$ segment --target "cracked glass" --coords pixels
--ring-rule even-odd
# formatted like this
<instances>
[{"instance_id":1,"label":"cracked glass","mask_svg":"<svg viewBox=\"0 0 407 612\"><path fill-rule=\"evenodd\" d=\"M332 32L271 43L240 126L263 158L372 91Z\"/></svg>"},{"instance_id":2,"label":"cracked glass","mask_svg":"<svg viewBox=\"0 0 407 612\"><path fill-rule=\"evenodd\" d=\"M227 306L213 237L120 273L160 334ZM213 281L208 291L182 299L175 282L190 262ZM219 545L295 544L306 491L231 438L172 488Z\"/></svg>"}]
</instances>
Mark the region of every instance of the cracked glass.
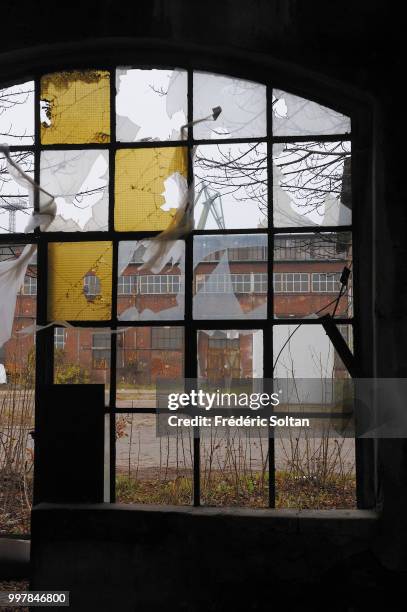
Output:
<instances>
[{"instance_id":1,"label":"cracked glass","mask_svg":"<svg viewBox=\"0 0 407 612\"><path fill-rule=\"evenodd\" d=\"M195 229L231 229L267 227L268 188L267 183L267 143L238 143L232 144L203 145L198 146L194 158L195 200L194 211Z\"/></svg>"},{"instance_id":2,"label":"cracked glass","mask_svg":"<svg viewBox=\"0 0 407 612\"><path fill-rule=\"evenodd\" d=\"M349 117L338 112L332 109L312 101L289 93L278 89L273 89L273 134L279 136L299 136L341 134L350 133L351 127L351 122Z\"/></svg>"},{"instance_id":3,"label":"cracked glass","mask_svg":"<svg viewBox=\"0 0 407 612\"><path fill-rule=\"evenodd\" d=\"M221 107L222 111L216 121L209 120L196 124L193 129L194 139L248 138L265 137L267 132L266 109L266 86L259 83L211 73L199 72L194 72L193 81L193 106L194 120L200 120L211 114L214 108Z\"/></svg>"},{"instance_id":4,"label":"cracked glass","mask_svg":"<svg viewBox=\"0 0 407 612\"><path fill-rule=\"evenodd\" d=\"M112 270L112 242L80 242L50 243L48 247L48 319L57 321L66 320L109 320L111 316Z\"/></svg>"},{"instance_id":5,"label":"cracked glass","mask_svg":"<svg viewBox=\"0 0 407 612\"><path fill-rule=\"evenodd\" d=\"M107 231L108 225L108 152L101 150L86 150L58 151L50 150L41 152L41 186L54 195L57 208L55 218L48 227L46 231Z\"/></svg>"},{"instance_id":6,"label":"cracked glass","mask_svg":"<svg viewBox=\"0 0 407 612\"><path fill-rule=\"evenodd\" d=\"M187 149L183 147L161 147L163 148L127 149L119 150L116 154L115 205L115 227L117 231L163 230L170 224L180 204L179 194L177 188L177 178L182 177L186 186L187 165Z\"/></svg>"},{"instance_id":7,"label":"cracked glass","mask_svg":"<svg viewBox=\"0 0 407 612\"><path fill-rule=\"evenodd\" d=\"M118 304L117 310L119 320L124 321L149 320L163 320L184 319L185 245L184 241L175 241L173 247L168 252L163 263L159 265L157 270L152 271L148 264L151 249L155 246L154 241L149 240L121 242L119 246L118 292L117 296Z\"/></svg>"},{"instance_id":8,"label":"cracked glass","mask_svg":"<svg viewBox=\"0 0 407 612\"><path fill-rule=\"evenodd\" d=\"M321 316L329 312L337 317L352 317L353 290L352 285L352 245L350 232L334 233L319 233L276 234L274 238L274 267L273 272L274 294L274 317L284 317L299 318ZM347 274L346 284L342 286L341 280Z\"/></svg>"},{"instance_id":9,"label":"cracked glass","mask_svg":"<svg viewBox=\"0 0 407 612\"><path fill-rule=\"evenodd\" d=\"M207 235L194 237L194 278L193 315L195 319L216 319L231 318L242 319L246 318L263 319L267 317L267 234L237 235Z\"/></svg>"},{"instance_id":10,"label":"cracked glass","mask_svg":"<svg viewBox=\"0 0 407 612\"><path fill-rule=\"evenodd\" d=\"M274 225L278 227L303 226L321 226L350 225L352 220L351 171L351 146L349 141L339 141L335 142L297 142L281 143L273 145L273 203Z\"/></svg>"},{"instance_id":11,"label":"cracked glass","mask_svg":"<svg viewBox=\"0 0 407 612\"><path fill-rule=\"evenodd\" d=\"M41 144L68 144L105 143L110 141L110 75L108 71L91 70L58 72L46 75L41 78Z\"/></svg>"},{"instance_id":12,"label":"cracked glass","mask_svg":"<svg viewBox=\"0 0 407 612\"><path fill-rule=\"evenodd\" d=\"M116 70L116 136L119 142L182 140L181 127L187 123L186 113L187 101L187 73L183 71L160 70L154 69L130 69L122 68ZM168 95L170 88L172 93Z\"/></svg>"}]
</instances>

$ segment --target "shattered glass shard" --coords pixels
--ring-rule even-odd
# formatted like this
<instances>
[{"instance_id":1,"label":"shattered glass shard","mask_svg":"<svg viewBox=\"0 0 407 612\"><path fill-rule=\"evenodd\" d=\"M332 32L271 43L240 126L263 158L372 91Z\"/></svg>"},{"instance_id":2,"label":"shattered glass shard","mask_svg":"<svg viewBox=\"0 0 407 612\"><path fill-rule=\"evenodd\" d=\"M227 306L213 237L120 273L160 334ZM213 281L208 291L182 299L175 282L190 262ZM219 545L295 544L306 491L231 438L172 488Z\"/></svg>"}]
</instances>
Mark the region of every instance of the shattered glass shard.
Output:
<instances>
[{"instance_id":1,"label":"shattered glass shard","mask_svg":"<svg viewBox=\"0 0 407 612\"><path fill-rule=\"evenodd\" d=\"M115 227L117 231L160 230L167 228L173 218L180 203L176 193L171 189L171 193L174 197L174 201L166 201L164 197L166 191L166 180L172 175L179 173L186 178L187 172L187 147L164 147L162 148L152 148L127 150L123 149L116 152L115 212Z\"/></svg>"},{"instance_id":2,"label":"shattered glass shard","mask_svg":"<svg viewBox=\"0 0 407 612\"><path fill-rule=\"evenodd\" d=\"M351 180L351 144L347 141L337 141L333 142L301 142L274 144L273 149L273 189L274 223L276 227L331 225L347 225L351 223L352 213Z\"/></svg>"},{"instance_id":3,"label":"shattered glass shard","mask_svg":"<svg viewBox=\"0 0 407 612\"><path fill-rule=\"evenodd\" d=\"M243 138L256 137L261 138L266 136L266 86L255 82L210 73L194 72L194 83L193 87L194 103L194 120L198 120L209 115L214 107L222 107L222 112L216 121L208 121L194 125L194 139Z\"/></svg>"},{"instance_id":4,"label":"shattered glass shard","mask_svg":"<svg viewBox=\"0 0 407 612\"><path fill-rule=\"evenodd\" d=\"M118 313L119 319L123 321L136 320L178 320L184 318L184 280L185 258L185 242L180 240L174 242L173 248L169 251L157 270L144 270L145 263L149 261L149 255L153 241L149 240L142 241L121 242L119 246Z\"/></svg>"},{"instance_id":5,"label":"shattered glass shard","mask_svg":"<svg viewBox=\"0 0 407 612\"><path fill-rule=\"evenodd\" d=\"M226 317L232 319L243 319L247 318L260 319L266 318L267 314L267 234L254 234L252 235L236 235L194 236L194 282L193 315L195 319L221 319Z\"/></svg>"},{"instance_id":6,"label":"shattered glass shard","mask_svg":"<svg viewBox=\"0 0 407 612\"><path fill-rule=\"evenodd\" d=\"M57 208L57 215L46 231L104 231L108 229L108 155L106 151L96 150L58 151L50 150L41 152L41 186L54 195Z\"/></svg>"},{"instance_id":7,"label":"shattered glass shard","mask_svg":"<svg viewBox=\"0 0 407 612\"><path fill-rule=\"evenodd\" d=\"M185 108L187 103L187 73L183 71L175 71L151 69L117 69L116 74L116 107L117 111L116 122L116 137L119 142L129 142L159 140L181 140L181 126L187 123ZM171 87L171 95L169 96L169 87Z\"/></svg>"},{"instance_id":8,"label":"shattered glass shard","mask_svg":"<svg viewBox=\"0 0 407 612\"><path fill-rule=\"evenodd\" d=\"M277 136L296 136L340 134L350 133L351 129L351 123L350 118L318 103L275 89L273 92L273 134Z\"/></svg>"}]
</instances>

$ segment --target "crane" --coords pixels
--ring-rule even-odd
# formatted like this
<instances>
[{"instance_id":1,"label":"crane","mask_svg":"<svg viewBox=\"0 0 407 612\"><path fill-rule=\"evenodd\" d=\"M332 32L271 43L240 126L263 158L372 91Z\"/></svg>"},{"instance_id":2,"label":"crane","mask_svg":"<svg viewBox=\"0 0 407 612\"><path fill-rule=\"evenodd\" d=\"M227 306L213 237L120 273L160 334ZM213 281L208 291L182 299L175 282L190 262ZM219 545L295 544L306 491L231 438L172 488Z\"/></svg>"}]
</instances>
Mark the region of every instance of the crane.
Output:
<instances>
[{"instance_id":1,"label":"crane","mask_svg":"<svg viewBox=\"0 0 407 612\"><path fill-rule=\"evenodd\" d=\"M202 182L202 187L196 196L194 204L196 206L202 196L205 198L202 204L202 211L196 227L197 230L205 229L210 212L216 224L218 229L225 230L225 223L223 211L222 198L220 193L216 191L211 192L208 186L205 182Z\"/></svg>"},{"instance_id":2,"label":"crane","mask_svg":"<svg viewBox=\"0 0 407 612\"><path fill-rule=\"evenodd\" d=\"M28 202L24 200L20 197L16 198L16 196L1 196L0 201L0 209L8 211L9 215L8 231L11 233L16 233L16 215L18 211L26 210L29 206ZM8 201L4 198L15 198L15 202Z\"/></svg>"}]
</instances>

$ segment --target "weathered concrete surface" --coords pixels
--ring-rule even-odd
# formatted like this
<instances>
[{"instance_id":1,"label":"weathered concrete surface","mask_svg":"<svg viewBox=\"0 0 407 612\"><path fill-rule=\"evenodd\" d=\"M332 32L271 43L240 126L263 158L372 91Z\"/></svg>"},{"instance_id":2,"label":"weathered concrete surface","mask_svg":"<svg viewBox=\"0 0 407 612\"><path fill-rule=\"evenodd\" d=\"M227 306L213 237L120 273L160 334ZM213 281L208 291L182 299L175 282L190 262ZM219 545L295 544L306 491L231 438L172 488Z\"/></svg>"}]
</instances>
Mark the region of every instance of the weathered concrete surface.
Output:
<instances>
[{"instance_id":1,"label":"weathered concrete surface","mask_svg":"<svg viewBox=\"0 0 407 612\"><path fill-rule=\"evenodd\" d=\"M303 602L311 591L315 609L328 600L330 609L348 609L331 607L338 602L351 604L358 595L354 592L358 573L366 571L366 559L370 559L369 544L377 529L377 517L372 511L295 511L194 508L106 505L74 507L42 504L33 511L33 589L50 589L63 588L71 591L72 610L161 610L166 609L189 610L240 610L244 604L248 610L265 609L260 605L272 596L285 595L285 610L296 602ZM343 568L355 566L346 577ZM326 601L330 589L335 589ZM35 537L37 532L41 535L41 540ZM339 566L340 574L334 575Z\"/></svg>"}]
</instances>

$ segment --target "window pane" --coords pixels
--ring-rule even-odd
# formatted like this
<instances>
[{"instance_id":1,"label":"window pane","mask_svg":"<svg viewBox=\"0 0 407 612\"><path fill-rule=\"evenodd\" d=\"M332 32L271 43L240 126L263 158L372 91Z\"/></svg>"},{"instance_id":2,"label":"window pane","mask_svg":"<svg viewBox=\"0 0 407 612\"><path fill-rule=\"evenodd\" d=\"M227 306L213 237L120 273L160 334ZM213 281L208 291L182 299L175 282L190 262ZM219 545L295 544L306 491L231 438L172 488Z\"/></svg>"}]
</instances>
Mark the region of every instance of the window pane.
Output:
<instances>
[{"instance_id":1,"label":"window pane","mask_svg":"<svg viewBox=\"0 0 407 612\"><path fill-rule=\"evenodd\" d=\"M118 316L120 320L153 320L160 319L165 320L180 319L184 318L184 279L185 257L185 243L181 241L175 241L167 253L163 253L160 259L153 265L153 269L143 269L143 264L148 261L156 247L155 242L148 240L121 242L119 246L119 253L118 272L119 276L118 293Z\"/></svg>"},{"instance_id":2,"label":"window pane","mask_svg":"<svg viewBox=\"0 0 407 612\"><path fill-rule=\"evenodd\" d=\"M162 148L153 148L128 150L124 149L117 152L116 157L115 206L115 227L117 231L160 230L165 229L171 221L180 202L179 193L179 183L183 187L185 183L179 181L178 173L185 177L187 172L187 149L183 147L164 147Z\"/></svg>"},{"instance_id":3,"label":"window pane","mask_svg":"<svg viewBox=\"0 0 407 612\"><path fill-rule=\"evenodd\" d=\"M13 145L22 145L26 144L30 145L34 143L34 82L30 81L25 83L14 85L4 89L0 89L0 135L2 143Z\"/></svg>"},{"instance_id":4,"label":"window pane","mask_svg":"<svg viewBox=\"0 0 407 612\"><path fill-rule=\"evenodd\" d=\"M108 229L108 152L96 150L72 151L52 151L41 152L41 186L48 192L56 195L57 215L46 231L100 231Z\"/></svg>"},{"instance_id":5,"label":"window pane","mask_svg":"<svg viewBox=\"0 0 407 612\"><path fill-rule=\"evenodd\" d=\"M223 428L217 427L212 429L207 427L202 434L200 446L201 476L201 504L207 506L234 506L255 508L268 506L268 439L250 428L234 427L227 431Z\"/></svg>"},{"instance_id":6,"label":"window pane","mask_svg":"<svg viewBox=\"0 0 407 612\"><path fill-rule=\"evenodd\" d=\"M197 149L194 161L195 187L195 205L194 210L196 229L225 229L267 227L267 208L268 204L267 175L267 143L240 143L223 145L201 145Z\"/></svg>"},{"instance_id":7,"label":"window pane","mask_svg":"<svg viewBox=\"0 0 407 612\"><path fill-rule=\"evenodd\" d=\"M94 328L56 328L54 332L54 384L105 384L105 404L109 403L110 373L111 336L109 329Z\"/></svg>"},{"instance_id":8,"label":"window pane","mask_svg":"<svg viewBox=\"0 0 407 612\"><path fill-rule=\"evenodd\" d=\"M262 318L266 317L267 290L265 277L261 286L255 283L258 274L265 274L267 270L267 236L263 234L253 235L234 235L194 236L194 285L193 314L195 319L221 319Z\"/></svg>"},{"instance_id":9,"label":"window pane","mask_svg":"<svg viewBox=\"0 0 407 612\"><path fill-rule=\"evenodd\" d=\"M280 405L277 410L300 412L326 412L326 418L312 419L311 425L318 426L318 433L311 433L305 428L298 428L284 435L277 430L275 442L277 507L316 508L356 508L355 438L343 437L342 431L352 417L346 414L353 409L352 398L346 395L345 381L350 376L321 325L303 325L294 332L295 325L275 325L273 331L273 341L275 360L274 377L280 388L292 388L293 392L285 395L289 399L286 405ZM343 334L352 350L352 326L341 326ZM342 417L331 416L332 412ZM295 385L291 383L295 376Z\"/></svg>"},{"instance_id":10,"label":"window pane","mask_svg":"<svg viewBox=\"0 0 407 612\"><path fill-rule=\"evenodd\" d=\"M146 408L156 408L156 379L181 380L184 375L184 330L180 327L166 327L144 327L130 328L119 333L117 339L117 390L116 403L117 407Z\"/></svg>"},{"instance_id":11,"label":"window pane","mask_svg":"<svg viewBox=\"0 0 407 612\"><path fill-rule=\"evenodd\" d=\"M231 379L240 379L261 378L263 374L263 332L259 330L199 330L198 335L198 375L201 381L226 386Z\"/></svg>"},{"instance_id":12,"label":"window pane","mask_svg":"<svg viewBox=\"0 0 407 612\"><path fill-rule=\"evenodd\" d=\"M194 72L193 94L194 98L194 108L193 115L195 120L201 119L211 114L214 107L221 107L222 111L216 121L209 120L198 124L194 126L194 139L201 139L266 137L266 86L250 81L204 72Z\"/></svg>"},{"instance_id":13,"label":"window pane","mask_svg":"<svg viewBox=\"0 0 407 612\"><path fill-rule=\"evenodd\" d=\"M293 95L281 90L273 89L273 131L274 135L282 136L344 134L350 132L351 128L350 118L315 102Z\"/></svg>"},{"instance_id":14,"label":"window pane","mask_svg":"<svg viewBox=\"0 0 407 612\"><path fill-rule=\"evenodd\" d=\"M274 240L274 313L276 317L307 317L314 314L334 314L338 317L345 317L352 316L353 301L352 274L349 275L348 286L343 288L341 298L339 294L341 287L340 278L345 267L352 270L352 247L351 234L347 232L340 233L276 234Z\"/></svg>"},{"instance_id":15,"label":"window pane","mask_svg":"<svg viewBox=\"0 0 407 612\"><path fill-rule=\"evenodd\" d=\"M48 320L109 320L111 316L112 266L112 242L96 242L60 243L50 243L48 249ZM98 285L97 281L93 282L90 291L87 276L93 276L97 278L100 284L100 292L97 291Z\"/></svg>"},{"instance_id":16,"label":"window pane","mask_svg":"<svg viewBox=\"0 0 407 612\"><path fill-rule=\"evenodd\" d=\"M57 144L102 143L109 142L110 138L110 76L108 71L86 70L54 73L43 76L41 80L41 144Z\"/></svg>"},{"instance_id":17,"label":"window pane","mask_svg":"<svg viewBox=\"0 0 407 612\"><path fill-rule=\"evenodd\" d=\"M193 442L190 428L178 428L175 435L157 436L156 415L150 414L128 414L116 416L116 500L120 503L134 503L184 505L192 504L193 480L192 470L193 458Z\"/></svg>"},{"instance_id":18,"label":"window pane","mask_svg":"<svg viewBox=\"0 0 407 612\"><path fill-rule=\"evenodd\" d=\"M33 204L30 200L27 188L19 184L9 172L7 161L1 153L0 156L0 234L9 233L23 233L30 219L33 209ZM32 178L34 177L34 155L30 152L19 152L10 154L12 160L20 166L22 170Z\"/></svg>"},{"instance_id":19,"label":"window pane","mask_svg":"<svg viewBox=\"0 0 407 612\"><path fill-rule=\"evenodd\" d=\"M129 69L117 69L116 74L116 88L117 92L116 103L116 128L117 140L123 142L131 142L147 140L182 140L180 127L187 123L186 113L187 99L187 75L185 71Z\"/></svg>"},{"instance_id":20,"label":"window pane","mask_svg":"<svg viewBox=\"0 0 407 612\"><path fill-rule=\"evenodd\" d=\"M36 257L33 257L28 265L24 284L17 296L11 338L0 347L0 535L17 534L30 534L30 516L32 500L33 456L33 440L30 434L34 427L35 350L35 337L32 328L36 321L36 293L24 291L28 279L34 282L37 277ZM22 252L24 245L2 244L0 248L0 262L15 260Z\"/></svg>"},{"instance_id":21,"label":"window pane","mask_svg":"<svg viewBox=\"0 0 407 612\"><path fill-rule=\"evenodd\" d=\"M323 225L330 226L351 224L352 215L350 142L345 141L336 142L306 142L279 144L273 145L273 199L274 225L278 227Z\"/></svg>"}]
</instances>

